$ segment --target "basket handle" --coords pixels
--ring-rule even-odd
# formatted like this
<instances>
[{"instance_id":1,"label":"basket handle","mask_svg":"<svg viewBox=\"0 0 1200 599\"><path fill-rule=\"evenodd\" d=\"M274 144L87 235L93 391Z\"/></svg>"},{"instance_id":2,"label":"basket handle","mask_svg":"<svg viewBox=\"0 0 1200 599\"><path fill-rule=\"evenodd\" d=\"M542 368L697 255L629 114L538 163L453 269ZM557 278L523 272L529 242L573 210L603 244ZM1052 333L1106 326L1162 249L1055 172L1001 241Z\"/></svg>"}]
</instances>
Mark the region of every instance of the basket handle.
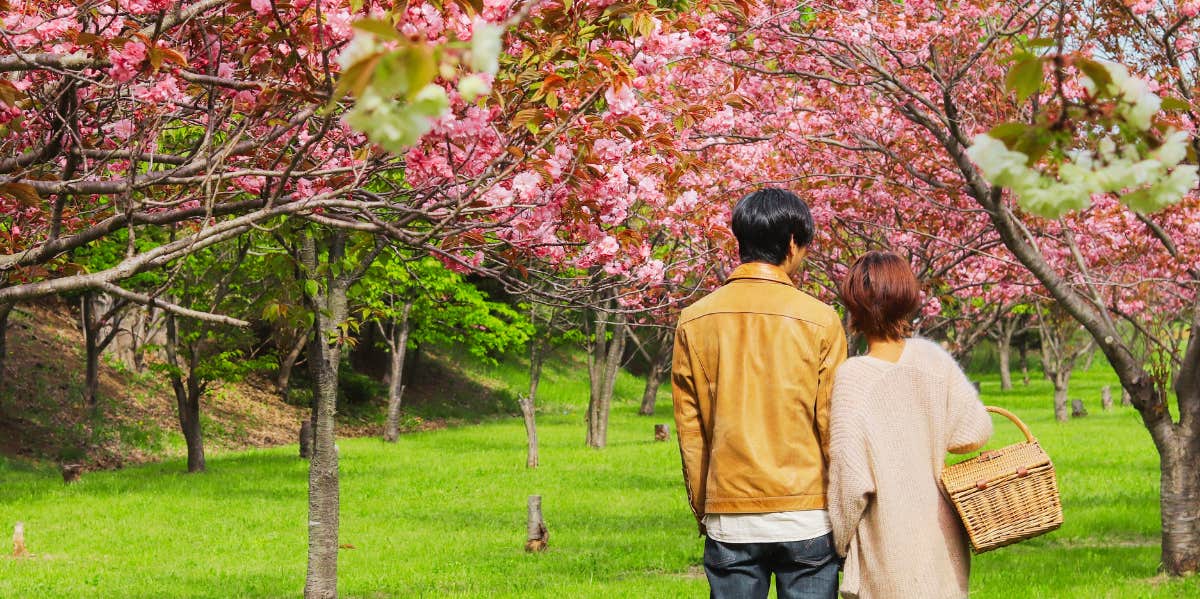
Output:
<instances>
[{"instance_id":1,"label":"basket handle","mask_svg":"<svg viewBox=\"0 0 1200 599\"><path fill-rule=\"evenodd\" d=\"M1034 442L1035 439L1030 430L1016 415L1009 411L999 407L993 406L985 406L986 411L1004 416L1014 423L1021 431L1024 435L1027 442Z\"/></svg>"}]
</instances>

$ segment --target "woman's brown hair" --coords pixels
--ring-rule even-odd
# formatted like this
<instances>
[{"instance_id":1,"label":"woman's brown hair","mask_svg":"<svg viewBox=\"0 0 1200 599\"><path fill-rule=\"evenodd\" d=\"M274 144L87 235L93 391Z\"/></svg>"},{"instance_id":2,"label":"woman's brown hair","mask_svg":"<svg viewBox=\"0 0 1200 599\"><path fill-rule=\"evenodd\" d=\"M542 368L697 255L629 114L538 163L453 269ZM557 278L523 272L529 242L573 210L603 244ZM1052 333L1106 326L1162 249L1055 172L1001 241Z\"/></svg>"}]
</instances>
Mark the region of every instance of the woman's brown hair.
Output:
<instances>
[{"instance_id":1,"label":"woman's brown hair","mask_svg":"<svg viewBox=\"0 0 1200 599\"><path fill-rule=\"evenodd\" d=\"M851 267L841 283L839 292L851 318L850 327L871 339L896 340L908 337L912 331L910 320L920 306L920 286L907 261L893 252L873 251L860 257Z\"/></svg>"}]
</instances>

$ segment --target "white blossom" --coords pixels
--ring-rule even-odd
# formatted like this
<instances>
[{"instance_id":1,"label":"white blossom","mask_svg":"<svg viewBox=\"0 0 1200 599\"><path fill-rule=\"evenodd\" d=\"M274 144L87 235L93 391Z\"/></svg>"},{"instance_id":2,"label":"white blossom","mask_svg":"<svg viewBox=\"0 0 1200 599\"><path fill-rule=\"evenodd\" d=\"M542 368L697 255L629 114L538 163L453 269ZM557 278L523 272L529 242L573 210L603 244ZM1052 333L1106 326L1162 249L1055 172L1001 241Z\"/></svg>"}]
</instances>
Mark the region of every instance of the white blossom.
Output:
<instances>
[{"instance_id":1,"label":"white blossom","mask_svg":"<svg viewBox=\"0 0 1200 599\"><path fill-rule=\"evenodd\" d=\"M498 58L502 48L502 39L504 27L480 21L475 24L471 40L469 65L475 72L480 73L496 74L498 70Z\"/></svg>"},{"instance_id":2,"label":"white blossom","mask_svg":"<svg viewBox=\"0 0 1200 599\"><path fill-rule=\"evenodd\" d=\"M1172 129L1167 134L1162 145L1156 150L1155 154L1160 162L1167 167L1173 167L1180 163L1186 156L1188 140L1188 135L1186 132Z\"/></svg>"},{"instance_id":3,"label":"white blossom","mask_svg":"<svg viewBox=\"0 0 1200 599\"><path fill-rule=\"evenodd\" d=\"M1028 156L1022 153L1009 150L1001 141L986 134L980 134L975 137L972 145L967 150L967 156L976 163L986 178L997 185L1010 186L1016 178L1020 178L1027 168Z\"/></svg>"},{"instance_id":4,"label":"white blossom","mask_svg":"<svg viewBox=\"0 0 1200 599\"><path fill-rule=\"evenodd\" d=\"M472 102L480 96L486 95L491 92L491 87L484 78L478 75L470 75L460 79L457 88L463 99L468 102Z\"/></svg>"},{"instance_id":5,"label":"white blossom","mask_svg":"<svg viewBox=\"0 0 1200 599\"><path fill-rule=\"evenodd\" d=\"M1018 203L1026 210L1050 218L1057 218L1069 211L1086 209L1091 203L1091 197L1098 193L1116 193L1129 208L1139 212L1152 212L1178 202L1200 184L1197 165L1181 164L1186 158L1190 137L1188 133L1170 129L1159 147L1144 153L1137 144L1114 140L1115 129L1098 139L1094 150L1078 149L1067 152L1065 158L1058 162L1056 177L1046 175L1022 153L1010 150L1000 141L985 134L976 136L967 153L990 183L1010 189ZM1101 90L1088 76L1081 77L1081 82L1090 95L1103 95L1117 100L1116 114L1131 127L1140 132L1148 131L1162 104L1160 98L1151 91L1146 81L1131 75L1123 65L1105 62L1104 66L1111 76L1111 83Z\"/></svg>"},{"instance_id":6,"label":"white blossom","mask_svg":"<svg viewBox=\"0 0 1200 599\"><path fill-rule=\"evenodd\" d=\"M356 29L354 36L346 46L338 57L337 62L341 67L343 71L348 69L355 64L364 58L381 50L382 48L374 34Z\"/></svg>"},{"instance_id":7,"label":"white blossom","mask_svg":"<svg viewBox=\"0 0 1200 599\"><path fill-rule=\"evenodd\" d=\"M1108 72L1111 82L1104 90L1098 90L1096 83L1086 75L1081 77L1081 85L1094 97L1098 92L1102 92L1118 100L1117 112L1127 122L1141 132L1150 128L1153 117L1161 108L1161 98L1151 91L1146 81L1130 74L1124 65L1106 61L1100 61Z\"/></svg>"}]
</instances>

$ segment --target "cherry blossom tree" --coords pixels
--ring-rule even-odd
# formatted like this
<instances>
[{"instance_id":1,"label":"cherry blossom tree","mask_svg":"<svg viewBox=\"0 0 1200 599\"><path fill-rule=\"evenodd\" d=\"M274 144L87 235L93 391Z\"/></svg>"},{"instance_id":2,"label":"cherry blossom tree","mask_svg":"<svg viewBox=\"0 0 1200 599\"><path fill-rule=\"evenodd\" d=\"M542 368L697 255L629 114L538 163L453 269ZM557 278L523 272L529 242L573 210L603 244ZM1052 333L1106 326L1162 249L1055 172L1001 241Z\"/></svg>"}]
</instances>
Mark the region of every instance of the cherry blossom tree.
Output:
<instances>
[{"instance_id":1,"label":"cherry blossom tree","mask_svg":"<svg viewBox=\"0 0 1200 599\"><path fill-rule=\"evenodd\" d=\"M1181 163L1180 141L1194 153L1194 139L1170 131L1194 131L1190 110L1162 116L1145 97L1152 85L1191 106L1194 14L1180 5L1014 1L958 4L849 2L834 7L768 3L727 19L737 31L719 60L794 89L796 107L771 102L759 111L796 122L795 172L817 163L821 169L809 185L830 195L858 197L864 205L879 201L849 181L871 178L884 180L902 218L907 212L966 217L972 229L998 239L1006 249L996 257L1018 262L1067 313L1088 331L1115 369L1160 452L1164 569L1179 576L1200 569L1199 480L1195 450L1200 433L1200 345L1193 336L1163 333L1196 324L1196 235L1189 235L1197 207L1196 193L1178 194L1194 181L1194 170ZM1067 171L1024 163L1035 172L1014 169L1013 155L991 164L984 153L977 164L968 153L978 134L991 131L1005 151L1043 157ZM1112 118L1128 124L1110 148L1096 139L1074 142L1093 129L1068 123L1098 123ZM1122 159L1140 175L1122 181L1134 186L1112 195L1113 183L1093 181ZM1114 58L1151 78L1143 87L1128 81L1095 59ZM1147 347L1171 364L1170 373L1146 367ZM1082 188L1057 196L1048 191L1072 183ZM1005 122L1027 124L1027 128L992 129ZM1146 212L1178 199L1178 203L1153 216ZM777 147L788 139L784 128L772 138ZM1090 90L1075 72L1085 73L1094 85ZM1162 319L1154 328L1142 324L1148 318ZM751 55L742 50L747 44L759 48ZM1016 194L1004 191L1019 180Z\"/></svg>"}]
</instances>

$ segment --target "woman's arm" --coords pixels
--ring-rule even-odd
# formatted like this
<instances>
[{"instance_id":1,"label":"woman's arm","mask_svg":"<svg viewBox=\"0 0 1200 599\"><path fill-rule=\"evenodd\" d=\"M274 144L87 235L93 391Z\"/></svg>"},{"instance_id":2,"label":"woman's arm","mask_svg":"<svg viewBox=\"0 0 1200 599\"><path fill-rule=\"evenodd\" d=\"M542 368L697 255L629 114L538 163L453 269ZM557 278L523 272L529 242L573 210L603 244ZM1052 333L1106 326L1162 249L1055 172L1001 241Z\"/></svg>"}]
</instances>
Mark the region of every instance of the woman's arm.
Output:
<instances>
[{"instance_id":1,"label":"woman's arm","mask_svg":"<svg viewBox=\"0 0 1200 599\"><path fill-rule=\"evenodd\" d=\"M952 371L947 379L949 382L947 444L947 449L952 453L969 453L982 447L990 438L993 432L992 421L982 402L976 389L956 362L947 355L949 363L948 368Z\"/></svg>"},{"instance_id":2,"label":"woman's arm","mask_svg":"<svg viewBox=\"0 0 1200 599\"><path fill-rule=\"evenodd\" d=\"M854 405L858 403L854 397L856 391L845 377L838 377L834 384L830 421L829 482L827 493L827 507L832 527L836 551L841 556L845 556L861 519L875 490L864 425Z\"/></svg>"}]
</instances>

